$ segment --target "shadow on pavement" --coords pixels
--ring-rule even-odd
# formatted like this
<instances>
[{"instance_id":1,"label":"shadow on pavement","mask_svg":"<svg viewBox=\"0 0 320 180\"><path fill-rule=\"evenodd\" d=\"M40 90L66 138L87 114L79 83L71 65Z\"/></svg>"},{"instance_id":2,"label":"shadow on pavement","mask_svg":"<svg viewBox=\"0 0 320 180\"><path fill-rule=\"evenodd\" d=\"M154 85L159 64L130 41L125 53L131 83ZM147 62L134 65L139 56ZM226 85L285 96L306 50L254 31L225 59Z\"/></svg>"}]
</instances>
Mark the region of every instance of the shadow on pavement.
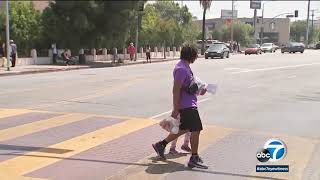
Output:
<instances>
[{"instance_id":1,"label":"shadow on pavement","mask_svg":"<svg viewBox=\"0 0 320 180\"><path fill-rule=\"evenodd\" d=\"M40 147L24 146L13 145L1 144L0 145L0 150L7 150L24 151L32 151L41 152L57 154L62 154L67 153L72 151L73 150L63 149L50 148Z\"/></svg>"},{"instance_id":2,"label":"shadow on pavement","mask_svg":"<svg viewBox=\"0 0 320 180\"><path fill-rule=\"evenodd\" d=\"M254 178L259 179L278 180L288 180L286 179L274 178L270 177L260 176L255 176L249 175L239 174L224 172L220 172L207 170L191 169L187 167L183 164L172 161L164 160L155 157L149 158L153 162L151 163L137 163L127 162L113 161L95 160L91 159L73 158L64 158L51 156L29 155L22 155L18 153L7 153L5 154L0 154L0 156L3 155L25 156L28 157L39 157L57 159L65 160L80 161L94 162L103 163L113 164L130 165L134 165L138 166L147 167L145 171L146 173L151 174L161 174L178 172L183 171L190 171L203 173L219 175L223 175L230 176L239 177ZM186 156L186 153L180 153L180 155L172 157L170 158L173 159L183 156ZM164 164L158 164L159 161L166 163Z\"/></svg>"},{"instance_id":3,"label":"shadow on pavement","mask_svg":"<svg viewBox=\"0 0 320 180\"><path fill-rule=\"evenodd\" d=\"M178 172L185 171L190 171L204 173L208 174L221 175L231 176L238 177L252 178L259 179L278 180L288 180L286 179L275 178L264 176L257 176L241 174L214 171L197 169L192 169L188 167L183 164L172 161L164 160L159 160L159 158L158 158L153 157L149 159L152 160L153 164L150 164L146 170L145 171L146 173L153 174L161 174ZM174 159L180 157L185 156L189 153L180 153L179 155L171 157L166 155L167 159ZM158 161L161 161L167 163L165 164L157 164Z\"/></svg>"}]
</instances>

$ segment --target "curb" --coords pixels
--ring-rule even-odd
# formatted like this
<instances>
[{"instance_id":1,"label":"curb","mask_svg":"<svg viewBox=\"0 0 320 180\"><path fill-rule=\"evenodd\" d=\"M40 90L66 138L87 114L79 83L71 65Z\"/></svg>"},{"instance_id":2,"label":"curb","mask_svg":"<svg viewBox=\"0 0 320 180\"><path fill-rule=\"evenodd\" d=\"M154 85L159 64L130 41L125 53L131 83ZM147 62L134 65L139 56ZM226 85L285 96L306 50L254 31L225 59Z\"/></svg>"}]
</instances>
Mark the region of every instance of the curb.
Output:
<instances>
[{"instance_id":1,"label":"curb","mask_svg":"<svg viewBox=\"0 0 320 180\"><path fill-rule=\"evenodd\" d=\"M97 68L101 68L116 67L133 65L146 64L148 64L144 61L138 61L140 62L118 63L114 63L102 65L97 65L91 64L93 65L88 64L88 66L72 68L55 69L51 69L37 70L25 71L9 73L0 73L0 77L5 76L12 76L30 74L46 73L51 72L68 71L84 69ZM156 60L152 61L152 63L156 63L167 62L177 60L180 58L175 58L173 59L168 59Z\"/></svg>"}]
</instances>

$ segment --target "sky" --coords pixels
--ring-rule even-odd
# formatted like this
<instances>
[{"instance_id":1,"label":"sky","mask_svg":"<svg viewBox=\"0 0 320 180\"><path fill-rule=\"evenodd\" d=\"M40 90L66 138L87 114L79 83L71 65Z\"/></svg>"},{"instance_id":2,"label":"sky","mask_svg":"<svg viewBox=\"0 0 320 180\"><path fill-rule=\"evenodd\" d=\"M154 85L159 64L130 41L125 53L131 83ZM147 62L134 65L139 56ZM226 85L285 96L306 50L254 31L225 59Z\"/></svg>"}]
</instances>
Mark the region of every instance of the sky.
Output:
<instances>
[{"instance_id":1,"label":"sky","mask_svg":"<svg viewBox=\"0 0 320 180\"><path fill-rule=\"evenodd\" d=\"M262 1L262 3L265 3L264 17L271 18L279 14L284 13L294 13L294 9L299 11L299 18L291 18L292 21L296 20L305 19L307 18L307 14L308 2L307 0L303 1ZM232 5L231 1L213 0L210 10L207 12L206 19L215 18L220 18L221 14L221 9L225 9L230 10ZM250 0L239 0L235 2L235 9L238 10L238 17L253 17L254 13L254 9L250 9ZM202 19L203 11L198 0L186 0L182 1L175 1L178 3L182 3L188 7L190 12L199 19ZM314 9L318 9L318 11L313 18L320 19L320 0L311 0L310 10ZM256 15L261 16L262 11L258 10ZM310 14L310 21L311 19L311 12ZM284 18L285 16L279 16Z\"/></svg>"}]
</instances>

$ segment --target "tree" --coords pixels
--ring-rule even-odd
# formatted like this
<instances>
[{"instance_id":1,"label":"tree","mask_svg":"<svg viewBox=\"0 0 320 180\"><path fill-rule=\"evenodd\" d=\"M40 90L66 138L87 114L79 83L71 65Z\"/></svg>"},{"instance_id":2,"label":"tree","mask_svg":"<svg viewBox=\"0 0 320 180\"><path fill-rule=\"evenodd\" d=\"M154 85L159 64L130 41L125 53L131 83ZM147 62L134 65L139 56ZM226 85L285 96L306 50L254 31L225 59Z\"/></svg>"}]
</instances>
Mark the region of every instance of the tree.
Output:
<instances>
[{"instance_id":1,"label":"tree","mask_svg":"<svg viewBox=\"0 0 320 180\"><path fill-rule=\"evenodd\" d=\"M95 47L99 48L104 47L110 48L115 47L123 47L129 39L131 27L135 26L135 17L138 4L141 1L56 1L51 3L49 7L43 11L43 17L45 33L45 37L47 37L47 43L51 43L56 42L61 47L67 47L72 49L85 48L91 48Z\"/></svg>"},{"instance_id":2,"label":"tree","mask_svg":"<svg viewBox=\"0 0 320 180\"><path fill-rule=\"evenodd\" d=\"M243 22L239 21L235 21L233 25L234 31L234 40L245 46L246 46L249 44L254 42L254 38L252 35L254 30L252 26ZM224 25L222 31L222 40L224 41L228 41L230 37L231 27L230 25Z\"/></svg>"},{"instance_id":3,"label":"tree","mask_svg":"<svg viewBox=\"0 0 320 180\"><path fill-rule=\"evenodd\" d=\"M205 27L206 13L206 12L209 8L210 9L212 1L213 0L200 0L200 4L203 8L203 15L202 30L202 45L201 52L202 56L204 53L205 48L204 50L205 31Z\"/></svg>"},{"instance_id":4,"label":"tree","mask_svg":"<svg viewBox=\"0 0 320 180\"><path fill-rule=\"evenodd\" d=\"M303 39L301 39L302 35L304 38L306 33L306 28L307 24L305 20L299 20L297 21L296 21L292 23L291 22L290 29L290 38L295 41L298 42L299 42Z\"/></svg>"},{"instance_id":5,"label":"tree","mask_svg":"<svg viewBox=\"0 0 320 180\"><path fill-rule=\"evenodd\" d=\"M178 46L186 42L191 43L195 42L196 38L198 34L198 29L192 20L192 15L186 6L182 7L172 1L158 1L153 4L148 4L145 8L145 13L142 20L142 26L140 34L140 44L144 45L148 44L156 46L162 45L165 43L166 46Z\"/></svg>"},{"instance_id":6,"label":"tree","mask_svg":"<svg viewBox=\"0 0 320 180\"><path fill-rule=\"evenodd\" d=\"M213 39L217 40L222 41L222 32L218 30L214 30L213 29L212 34Z\"/></svg>"},{"instance_id":7,"label":"tree","mask_svg":"<svg viewBox=\"0 0 320 180\"><path fill-rule=\"evenodd\" d=\"M40 36L42 29L41 16L40 12L35 10L31 1L10 1L9 11L10 17L9 23L10 27L9 26L10 32L10 39L13 39L17 45L19 54L23 56L29 54L31 48L35 48L40 41ZM5 15L3 11L0 16L2 20L5 20ZM0 26L5 27L5 21L1 21L2 25ZM1 32L4 34L5 31Z\"/></svg>"}]
</instances>

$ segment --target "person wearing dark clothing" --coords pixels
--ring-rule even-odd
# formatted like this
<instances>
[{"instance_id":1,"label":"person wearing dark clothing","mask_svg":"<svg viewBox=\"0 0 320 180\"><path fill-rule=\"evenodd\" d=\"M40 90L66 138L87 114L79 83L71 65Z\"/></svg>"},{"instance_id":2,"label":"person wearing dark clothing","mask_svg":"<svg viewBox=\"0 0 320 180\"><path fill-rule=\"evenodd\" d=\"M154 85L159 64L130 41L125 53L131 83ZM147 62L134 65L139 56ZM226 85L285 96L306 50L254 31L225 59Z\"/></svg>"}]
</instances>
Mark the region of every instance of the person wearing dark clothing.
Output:
<instances>
[{"instance_id":1,"label":"person wearing dark clothing","mask_svg":"<svg viewBox=\"0 0 320 180\"><path fill-rule=\"evenodd\" d=\"M17 51L17 47L13 40L10 40L10 45L11 49L10 56L12 60L12 67L15 67L16 61Z\"/></svg>"},{"instance_id":2,"label":"person wearing dark clothing","mask_svg":"<svg viewBox=\"0 0 320 180\"><path fill-rule=\"evenodd\" d=\"M149 60L151 64L151 49L150 45L147 45L146 50L146 54L147 62L147 64Z\"/></svg>"},{"instance_id":3,"label":"person wearing dark clothing","mask_svg":"<svg viewBox=\"0 0 320 180\"><path fill-rule=\"evenodd\" d=\"M53 44L52 46L53 60L53 64L56 64L56 61L58 53L56 46L56 44Z\"/></svg>"}]
</instances>

